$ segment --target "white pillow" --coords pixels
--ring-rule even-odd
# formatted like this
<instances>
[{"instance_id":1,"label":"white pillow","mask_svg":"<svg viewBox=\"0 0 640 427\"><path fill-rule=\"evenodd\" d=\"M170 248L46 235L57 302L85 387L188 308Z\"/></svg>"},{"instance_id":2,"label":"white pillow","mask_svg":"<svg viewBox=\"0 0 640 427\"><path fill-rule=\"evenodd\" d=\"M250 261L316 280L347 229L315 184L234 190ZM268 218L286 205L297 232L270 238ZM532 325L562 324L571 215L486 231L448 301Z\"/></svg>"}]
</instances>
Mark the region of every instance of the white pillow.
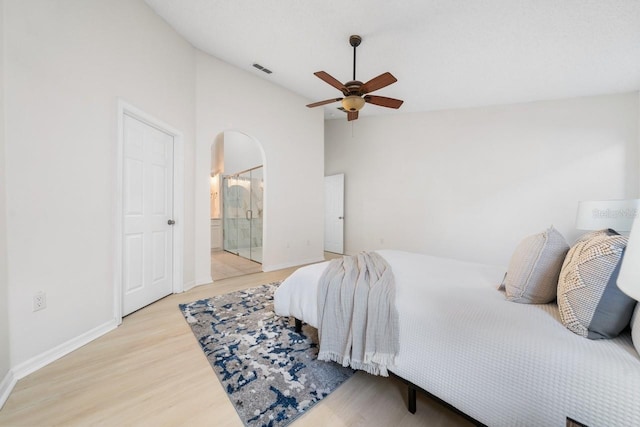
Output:
<instances>
[{"instance_id":1,"label":"white pillow","mask_svg":"<svg viewBox=\"0 0 640 427\"><path fill-rule=\"evenodd\" d=\"M569 247L564 238L552 225L543 232L524 238L516 248L513 254L503 282L506 293L506 298L510 301L521 303L540 304L552 302L556 297L558 279L564 259Z\"/></svg>"}]
</instances>

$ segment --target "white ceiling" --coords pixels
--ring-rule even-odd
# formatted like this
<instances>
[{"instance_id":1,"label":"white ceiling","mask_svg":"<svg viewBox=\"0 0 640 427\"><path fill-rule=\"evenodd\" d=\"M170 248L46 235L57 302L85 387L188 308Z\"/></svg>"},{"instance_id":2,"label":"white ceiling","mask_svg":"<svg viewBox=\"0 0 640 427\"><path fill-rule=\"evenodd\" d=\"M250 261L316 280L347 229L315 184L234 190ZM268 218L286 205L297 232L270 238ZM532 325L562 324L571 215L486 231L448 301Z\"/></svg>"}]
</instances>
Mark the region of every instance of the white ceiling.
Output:
<instances>
[{"instance_id":1,"label":"white ceiling","mask_svg":"<svg viewBox=\"0 0 640 427\"><path fill-rule=\"evenodd\" d=\"M399 81L373 94L404 99L400 113L480 106L640 90L640 0L321 0L144 0L150 6L195 47L238 67L299 94L313 102L341 96L339 92L312 74L322 69L344 83L352 78L352 49L348 42L350 34L360 34L364 40L357 50L357 79L364 82L386 71L391 72ZM394 114L394 110L367 104L360 115ZM325 107L325 118L344 118L345 114L335 109L341 104L335 103ZM268 75L252 67L254 61L270 69L274 74Z\"/></svg>"}]
</instances>

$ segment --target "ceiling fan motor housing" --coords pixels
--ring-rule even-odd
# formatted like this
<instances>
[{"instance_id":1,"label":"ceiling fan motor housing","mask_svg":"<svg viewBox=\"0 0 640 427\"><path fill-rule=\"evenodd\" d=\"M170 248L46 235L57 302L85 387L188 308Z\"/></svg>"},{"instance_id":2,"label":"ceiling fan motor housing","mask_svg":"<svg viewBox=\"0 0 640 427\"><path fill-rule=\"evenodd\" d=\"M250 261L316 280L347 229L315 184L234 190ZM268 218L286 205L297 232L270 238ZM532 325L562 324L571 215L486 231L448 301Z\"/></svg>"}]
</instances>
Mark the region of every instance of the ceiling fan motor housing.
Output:
<instances>
[{"instance_id":1,"label":"ceiling fan motor housing","mask_svg":"<svg viewBox=\"0 0 640 427\"><path fill-rule=\"evenodd\" d=\"M347 88L349 96L350 95L356 95L361 96L362 94L360 91L360 89L363 84L361 81L354 80L346 83L345 82L345 87Z\"/></svg>"}]
</instances>

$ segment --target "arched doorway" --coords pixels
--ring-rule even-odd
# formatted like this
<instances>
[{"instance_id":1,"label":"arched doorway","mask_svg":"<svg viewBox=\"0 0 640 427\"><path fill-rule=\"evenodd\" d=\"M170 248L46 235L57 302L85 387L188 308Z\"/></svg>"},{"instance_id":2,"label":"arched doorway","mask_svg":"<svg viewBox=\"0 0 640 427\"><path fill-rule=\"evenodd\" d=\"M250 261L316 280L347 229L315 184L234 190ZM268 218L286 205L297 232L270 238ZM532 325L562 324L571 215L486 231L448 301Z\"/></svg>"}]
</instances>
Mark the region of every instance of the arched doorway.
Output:
<instances>
[{"instance_id":1,"label":"arched doorway","mask_svg":"<svg viewBox=\"0 0 640 427\"><path fill-rule=\"evenodd\" d=\"M242 132L234 131L227 131L217 137L211 148L211 189L210 193L211 203L211 271L213 280L253 273L262 271L264 199L264 154L258 141Z\"/></svg>"}]
</instances>

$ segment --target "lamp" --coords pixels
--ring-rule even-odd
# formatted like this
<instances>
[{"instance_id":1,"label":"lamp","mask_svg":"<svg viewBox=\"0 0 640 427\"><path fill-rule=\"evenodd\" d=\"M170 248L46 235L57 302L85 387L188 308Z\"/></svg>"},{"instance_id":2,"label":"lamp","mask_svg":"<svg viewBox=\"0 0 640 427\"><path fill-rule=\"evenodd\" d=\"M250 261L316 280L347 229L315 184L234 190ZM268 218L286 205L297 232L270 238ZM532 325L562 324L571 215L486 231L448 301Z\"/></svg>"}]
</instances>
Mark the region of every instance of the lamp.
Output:
<instances>
[{"instance_id":1,"label":"lamp","mask_svg":"<svg viewBox=\"0 0 640 427\"><path fill-rule=\"evenodd\" d=\"M631 199L627 200L589 201L583 201L579 202L576 221L576 228L583 230L597 230L609 228L613 229L618 232L631 230L633 222L637 218L640 207L640 199Z\"/></svg>"},{"instance_id":2,"label":"lamp","mask_svg":"<svg viewBox=\"0 0 640 427\"><path fill-rule=\"evenodd\" d=\"M640 300L640 215L636 215L631 231L619 274L617 284L620 290L636 300Z\"/></svg>"},{"instance_id":3,"label":"lamp","mask_svg":"<svg viewBox=\"0 0 640 427\"><path fill-rule=\"evenodd\" d=\"M358 111L364 107L365 101L362 97L355 95L349 95L342 100L342 105L345 110L352 112Z\"/></svg>"}]
</instances>

